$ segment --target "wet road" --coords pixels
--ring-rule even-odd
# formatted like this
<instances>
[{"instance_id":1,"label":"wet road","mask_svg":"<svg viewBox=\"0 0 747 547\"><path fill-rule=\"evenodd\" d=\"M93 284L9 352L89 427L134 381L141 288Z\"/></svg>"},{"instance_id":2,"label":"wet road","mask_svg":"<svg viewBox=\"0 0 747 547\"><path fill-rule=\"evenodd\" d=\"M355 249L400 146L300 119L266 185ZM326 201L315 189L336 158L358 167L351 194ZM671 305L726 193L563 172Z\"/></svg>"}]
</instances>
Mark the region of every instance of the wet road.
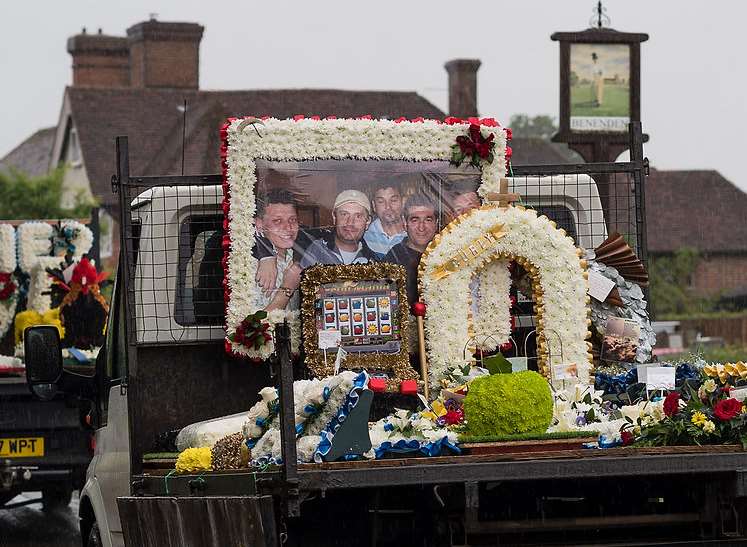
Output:
<instances>
[{"instance_id":1,"label":"wet road","mask_svg":"<svg viewBox=\"0 0 747 547\"><path fill-rule=\"evenodd\" d=\"M38 546L55 547L80 547L81 543L79 534L77 517L78 507L78 495L76 491L71 503L67 508L50 513L43 512L41 502L12 509L5 509L0 506L0 547L34 547ZM22 494L9 503L14 503L28 499L40 498L40 492Z\"/></svg>"}]
</instances>

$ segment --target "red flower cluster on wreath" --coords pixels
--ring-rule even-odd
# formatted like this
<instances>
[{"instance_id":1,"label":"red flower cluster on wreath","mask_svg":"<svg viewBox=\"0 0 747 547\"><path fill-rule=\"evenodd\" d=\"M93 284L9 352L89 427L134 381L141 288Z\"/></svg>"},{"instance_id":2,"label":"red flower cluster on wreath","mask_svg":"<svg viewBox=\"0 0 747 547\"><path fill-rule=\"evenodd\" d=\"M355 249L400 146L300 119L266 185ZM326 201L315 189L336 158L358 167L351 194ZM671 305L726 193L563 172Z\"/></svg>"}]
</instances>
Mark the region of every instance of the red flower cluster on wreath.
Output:
<instances>
[{"instance_id":1,"label":"red flower cluster on wreath","mask_svg":"<svg viewBox=\"0 0 747 547\"><path fill-rule=\"evenodd\" d=\"M736 399L732 398L724 399L717 401L713 408L716 417L723 421L728 421L736 417L741 413L742 403Z\"/></svg>"},{"instance_id":2,"label":"red flower cluster on wreath","mask_svg":"<svg viewBox=\"0 0 747 547\"><path fill-rule=\"evenodd\" d=\"M491 133L487 138L483 136L479 126L475 124L471 124L469 128L469 136L458 136L456 140L462 152L466 155L472 155L476 153L483 159L487 159L494 145L493 141L495 135Z\"/></svg>"},{"instance_id":3,"label":"red flower cluster on wreath","mask_svg":"<svg viewBox=\"0 0 747 547\"><path fill-rule=\"evenodd\" d=\"M680 393L674 391L667 394L664 401L663 406L663 410L666 416L670 417L675 415L679 411L679 407Z\"/></svg>"},{"instance_id":4,"label":"red flower cluster on wreath","mask_svg":"<svg viewBox=\"0 0 747 547\"><path fill-rule=\"evenodd\" d=\"M8 299L12 296L16 289L16 286L12 279L12 273L2 272L0 274L0 302Z\"/></svg>"},{"instance_id":5,"label":"red flower cluster on wreath","mask_svg":"<svg viewBox=\"0 0 747 547\"><path fill-rule=\"evenodd\" d=\"M623 446L627 446L633 444L633 443L635 439L634 435L631 431L627 430L625 430L621 432L621 439Z\"/></svg>"},{"instance_id":6,"label":"red flower cluster on wreath","mask_svg":"<svg viewBox=\"0 0 747 547\"><path fill-rule=\"evenodd\" d=\"M268 331L270 323L263 321L267 316L267 311L261 310L246 317L239 325L233 335L228 337L231 341L256 350L272 339L271 335Z\"/></svg>"},{"instance_id":7,"label":"red flower cluster on wreath","mask_svg":"<svg viewBox=\"0 0 747 547\"><path fill-rule=\"evenodd\" d=\"M448 410L444 416L444 421L446 425L457 425L463 422L464 418L464 413L462 409L457 409L453 410Z\"/></svg>"},{"instance_id":8,"label":"red flower cluster on wreath","mask_svg":"<svg viewBox=\"0 0 747 547\"><path fill-rule=\"evenodd\" d=\"M469 125L468 135L461 135L456 137L456 144L452 146L452 157L451 162L459 166L466 158L470 158L470 163L475 166L479 166L480 161L484 160L488 163L492 163L494 156L494 152L495 144L494 139L495 135L491 133L486 137L482 135L481 126L473 123Z\"/></svg>"},{"instance_id":9,"label":"red flower cluster on wreath","mask_svg":"<svg viewBox=\"0 0 747 547\"><path fill-rule=\"evenodd\" d=\"M78 283L81 287L81 292L86 295L91 287L91 286L100 284L109 274L105 272L98 272L93 264L88 259L84 257L74 269L73 272L70 283L72 285Z\"/></svg>"}]
</instances>

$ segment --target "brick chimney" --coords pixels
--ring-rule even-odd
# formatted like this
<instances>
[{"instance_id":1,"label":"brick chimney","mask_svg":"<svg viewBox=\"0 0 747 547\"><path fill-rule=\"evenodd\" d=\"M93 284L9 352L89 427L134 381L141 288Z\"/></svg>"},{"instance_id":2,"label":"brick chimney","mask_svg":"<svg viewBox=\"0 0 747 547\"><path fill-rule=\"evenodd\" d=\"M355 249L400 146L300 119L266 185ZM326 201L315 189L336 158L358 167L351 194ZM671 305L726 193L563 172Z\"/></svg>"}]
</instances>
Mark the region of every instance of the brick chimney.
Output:
<instances>
[{"instance_id":1,"label":"brick chimney","mask_svg":"<svg viewBox=\"0 0 747 547\"><path fill-rule=\"evenodd\" d=\"M128 87L130 78L129 63L129 52L127 38L103 35L100 29L98 34L87 34L84 28L80 34L68 38L67 45L67 50L72 57L73 81L73 86L80 87L84 86L105 88Z\"/></svg>"},{"instance_id":2,"label":"brick chimney","mask_svg":"<svg viewBox=\"0 0 747 547\"><path fill-rule=\"evenodd\" d=\"M153 19L137 24L126 30L129 44L130 84L133 88L168 88L197 89L199 85L199 47L204 29L201 25L193 23L176 23L162 22Z\"/></svg>"},{"instance_id":3,"label":"brick chimney","mask_svg":"<svg viewBox=\"0 0 747 547\"><path fill-rule=\"evenodd\" d=\"M444 64L448 74L449 102L449 115L457 117L464 118L478 115L477 102L477 72L482 62L477 59L454 59Z\"/></svg>"}]
</instances>

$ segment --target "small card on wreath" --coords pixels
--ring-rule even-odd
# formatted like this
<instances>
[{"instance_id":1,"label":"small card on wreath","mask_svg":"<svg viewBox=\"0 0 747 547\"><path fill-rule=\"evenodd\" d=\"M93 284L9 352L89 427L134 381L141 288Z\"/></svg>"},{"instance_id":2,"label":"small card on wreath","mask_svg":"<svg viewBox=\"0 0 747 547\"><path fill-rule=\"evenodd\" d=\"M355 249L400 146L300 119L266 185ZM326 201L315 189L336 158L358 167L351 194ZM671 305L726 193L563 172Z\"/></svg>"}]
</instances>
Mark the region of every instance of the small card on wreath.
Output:
<instances>
[{"instance_id":1,"label":"small card on wreath","mask_svg":"<svg viewBox=\"0 0 747 547\"><path fill-rule=\"evenodd\" d=\"M341 343L341 333L339 330L332 329L328 330L318 330L318 345L319 349L326 349L337 348Z\"/></svg>"},{"instance_id":2,"label":"small card on wreath","mask_svg":"<svg viewBox=\"0 0 747 547\"><path fill-rule=\"evenodd\" d=\"M553 378L556 380L574 380L578 379L578 367L576 363L561 363L559 364L552 364L552 370Z\"/></svg>"},{"instance_id":3,"label":"small card on wreath","mask_svg":"<svg viewBox=\"0 0 747 547\"><path fill-rule=\"evenodd\" d=\"M675 367L654 366L646 368L646 388L648 391L661 390L671 390L675 389L675 375L676 371Z\"/></svg>"},{"instance_id":4,"label":"small card on wreath","mask_svg":"<svg viewBox=\"0 0 747 547\"><path fill-rule=\"evenodd\" d=\"M588 284L589 282L588 294L599 302L604 302L612 290L615 286L615 283L601 274L591 269L588 273Z\"/></svg>"}]
</instances>

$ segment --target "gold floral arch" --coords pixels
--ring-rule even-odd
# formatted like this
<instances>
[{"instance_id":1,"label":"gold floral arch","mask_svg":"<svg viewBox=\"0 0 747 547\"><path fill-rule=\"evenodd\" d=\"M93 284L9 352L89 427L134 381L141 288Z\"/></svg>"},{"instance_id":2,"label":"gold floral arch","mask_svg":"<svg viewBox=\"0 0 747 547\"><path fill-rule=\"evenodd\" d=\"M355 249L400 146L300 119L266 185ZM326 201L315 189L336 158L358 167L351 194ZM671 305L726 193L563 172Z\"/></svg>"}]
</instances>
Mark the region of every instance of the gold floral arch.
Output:
<instances>
[{"instance_id":1,"label":"gold floral arch","mask_svg":"<svg viewBox=\"0 0 747 547\"><path fill-rule=\"evenodd\" d=\"M455 219L436 236L421 257L419 275L422 298L427 306L425 326L431 385L437 386L449 370L466 362L464 349L474 338L475 330L470 308L470 281L489 266L499 260L514 260L523 266L532 278L538 331L538 369L550 380L553 365L576 363L581 382L591 378L592 361L588 339L590 335L586 264L571 238L552 221L533 210L518 206L501 206L489 203ZM483 326L501 332L502 324Z\"/></svg>"}]
</instances>

